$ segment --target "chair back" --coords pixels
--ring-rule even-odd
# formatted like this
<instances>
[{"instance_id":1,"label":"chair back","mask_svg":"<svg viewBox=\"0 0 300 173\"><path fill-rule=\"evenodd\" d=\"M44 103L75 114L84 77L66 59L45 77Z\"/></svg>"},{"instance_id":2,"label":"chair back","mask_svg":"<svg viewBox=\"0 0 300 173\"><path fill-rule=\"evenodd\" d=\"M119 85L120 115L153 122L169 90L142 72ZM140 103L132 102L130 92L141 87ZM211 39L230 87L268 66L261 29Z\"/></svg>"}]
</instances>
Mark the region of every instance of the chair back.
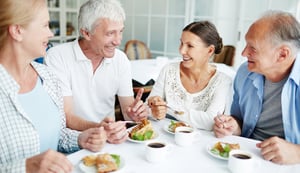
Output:
<instances>
[{"instance_id":1,"label":"chair back","mask_svg":"<svg viewBox=\"0 0 300 173\"><path fill-rule=\"evenodd\" d=\"M137 40L130 40L126 42L124 51L130 60L143 59L151 58L151 54L149 49L144 42Z\"/></svg>"},{"instance_id":2,"label":"chair back","mask_svg":"<svg viewBox=\"0 0 300 173\"><path fill-rule=\"evenodd\" d=\"M236 48L234 46L230 45L225 45L225 47L224 45L220 54L216 54L214 57L213 62L218 63L223 63L229 66L233 66L234 59L235 55L235 52Z\"/></svg>"}]
</instances>

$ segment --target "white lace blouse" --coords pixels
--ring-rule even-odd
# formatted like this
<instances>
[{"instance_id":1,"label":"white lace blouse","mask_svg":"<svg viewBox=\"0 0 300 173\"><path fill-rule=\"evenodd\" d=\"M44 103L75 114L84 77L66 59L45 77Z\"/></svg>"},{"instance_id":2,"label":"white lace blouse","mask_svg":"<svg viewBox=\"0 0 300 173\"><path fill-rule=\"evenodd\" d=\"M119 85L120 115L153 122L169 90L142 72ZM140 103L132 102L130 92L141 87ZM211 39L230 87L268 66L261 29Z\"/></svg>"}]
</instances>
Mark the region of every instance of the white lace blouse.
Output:
<instances>
[{"instance_id":1,"label":"white lace blouse","mask_svg":"<svg viewBox=\"0 0 300 173\"><path fill-rule=\"evenodd\" d=\"M229 94L231 89L232 83L232 79L224 73L217 70L213 77L211 79L206 87L202 90L196 93L189 93L184 87L181 82L180 77L180 62L174 62L176 63L171 63L163 68L149 96L160 96L172 107L177 110L181 110L185 112L183 115L176 115L168 110L168 113L172 115L179 120L186 122L193 126L193 127L207 130L211 130L214 122L214 118L218 112L224 112L226 104L227 97L233 97Z\"/></svg>"}]
</instances>

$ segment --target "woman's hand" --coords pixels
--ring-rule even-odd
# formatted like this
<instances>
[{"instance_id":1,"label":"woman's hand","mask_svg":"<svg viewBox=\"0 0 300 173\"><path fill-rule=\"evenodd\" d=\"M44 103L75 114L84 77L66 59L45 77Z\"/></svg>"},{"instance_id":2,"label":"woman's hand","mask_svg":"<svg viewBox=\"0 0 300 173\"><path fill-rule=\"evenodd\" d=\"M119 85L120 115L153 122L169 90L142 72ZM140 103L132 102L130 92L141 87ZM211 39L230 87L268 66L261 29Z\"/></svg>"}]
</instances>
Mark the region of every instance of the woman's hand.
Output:
<instances>
[{"instance_id":1,"label":"woman's hand","mask_svg":"<svg viewBox=\"0 0 300 173\"><path fill-rule=\"evenodd\" d=\"M42 153L38 155L36 155L27 159L26 160L26 172L46 173L60 172L61 173L68 173L72 172L73 166L70 162L66 157L66 156L61 153L57 152L53 150L46 150L48 151Z\"/></svg>"},{"instance_id":2,"label":"woman's hand","mask_svg":"<svg viewBox=\"0 0 300 173\"><path fill-rule=\"evenodd\" d=\"M148 106L151 108L152 116L157 119L164 119L166 117L167 109L167 105L165 101L159 96L153 96L148 99Z\"/></svg>"}]
</instances>

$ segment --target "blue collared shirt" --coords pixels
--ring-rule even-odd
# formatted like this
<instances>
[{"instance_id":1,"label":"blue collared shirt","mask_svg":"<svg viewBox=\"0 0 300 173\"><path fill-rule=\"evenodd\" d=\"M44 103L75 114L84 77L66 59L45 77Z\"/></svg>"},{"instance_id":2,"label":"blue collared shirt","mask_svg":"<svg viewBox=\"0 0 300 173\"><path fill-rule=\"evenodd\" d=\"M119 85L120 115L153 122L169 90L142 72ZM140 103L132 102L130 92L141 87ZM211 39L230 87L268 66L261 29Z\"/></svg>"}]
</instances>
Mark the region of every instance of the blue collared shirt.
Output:
<instances>
[{"instance_id":1,"label":"blue collared shirt","mask_svg":"<svg viewBox=\"0 0 300 173\"><path fill-rule=\"evenodd\" d=\"M233 101L231 109L231 114L239 119L243 121L242 128L242 136L246 137L250 137L252 134L259 118L261 114L262 108L263 99L264 91L264 83L265 79L263 75L249 71L247 67L247 62L240 66L235 78L234 83L234 92ZM300 144L300 90L299 86L300 80L300 54L298 54L293 66L292 70L286 82L283 87L281 95L282 117L285 139L290 142L297 144Z\"/></svg>"}]
</instances>

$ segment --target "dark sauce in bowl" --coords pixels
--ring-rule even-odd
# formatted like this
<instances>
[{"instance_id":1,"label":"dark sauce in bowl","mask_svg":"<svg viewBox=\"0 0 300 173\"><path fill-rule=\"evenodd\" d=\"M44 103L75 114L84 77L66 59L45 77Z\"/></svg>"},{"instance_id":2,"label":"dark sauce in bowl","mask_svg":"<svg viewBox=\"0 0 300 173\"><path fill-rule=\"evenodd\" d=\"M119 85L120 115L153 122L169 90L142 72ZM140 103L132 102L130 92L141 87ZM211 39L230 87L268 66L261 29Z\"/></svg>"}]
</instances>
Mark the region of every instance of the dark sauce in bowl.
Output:
<instances>
[{"instance_id":1,"label":"dark sauce in bowl","mask_svg":"<svg viewBox=\"0 0 300 173\"><path fill-rule=\"evenodd\" d=\"M161 143L152 143L148 144L149 147L154 148L160 148L165 147L165 144Z\"/></svg>"},{"instance_id":2,"label":"dark sauce in bowl","mask_svg":"<svg viewBox=\"0 0 300 173\"><path fill-rule=\"evenodd\" d=\"M251 157L247 155L243 154L234 154L231 156L233 156L240 159L250 159Z\"/></svg>"},{"instance_id":3,"label":"dark sauce in bowl","mask_svg":"<svg viewBox=\"0 0 300 173\"><path fill-rule=\"evenodd\" d=\"M187 130L183 130L178 132L185 133L191 133L192 131Z\"/></svg>"}]
</instances>

